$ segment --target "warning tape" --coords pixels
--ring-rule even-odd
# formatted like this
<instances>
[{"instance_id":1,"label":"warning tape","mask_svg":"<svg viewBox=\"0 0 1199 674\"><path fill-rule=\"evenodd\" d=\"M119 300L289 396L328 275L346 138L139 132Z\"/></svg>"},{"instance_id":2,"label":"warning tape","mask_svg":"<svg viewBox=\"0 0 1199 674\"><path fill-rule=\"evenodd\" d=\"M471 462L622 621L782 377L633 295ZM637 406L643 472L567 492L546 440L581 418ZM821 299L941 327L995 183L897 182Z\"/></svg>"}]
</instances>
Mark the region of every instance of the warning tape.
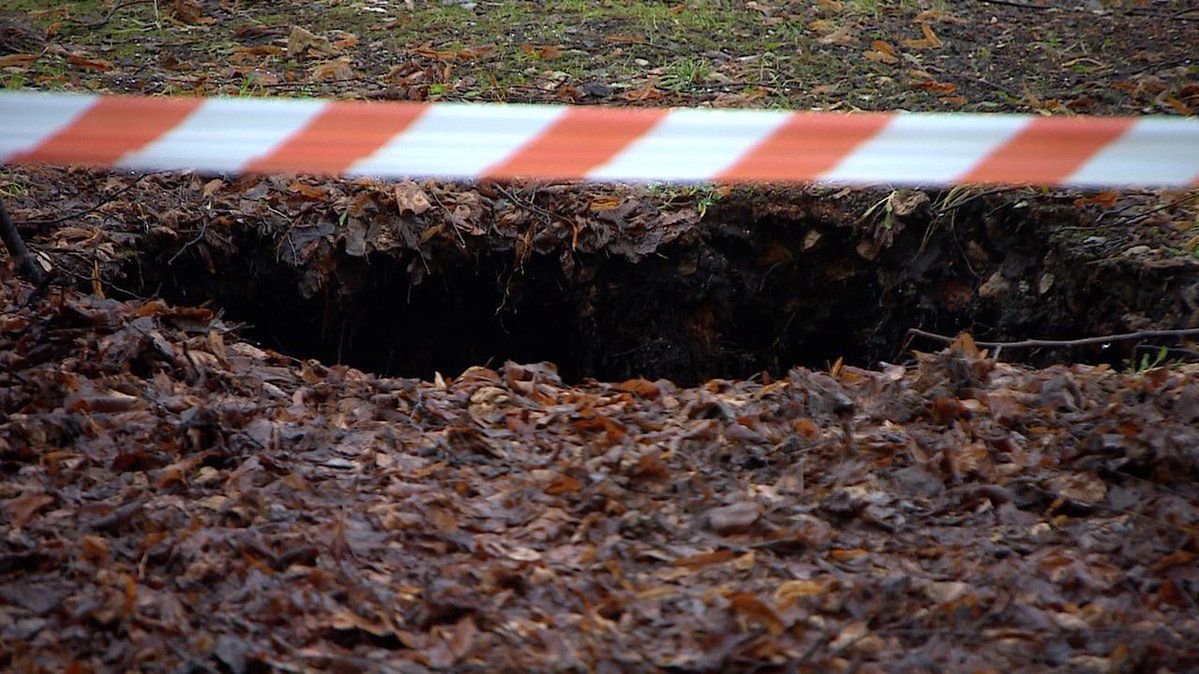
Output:
<instances>
[{"instance_id":1,"label":"warning tape","mask_svg":"<svg viewBox=\"0 0 1199 674\"><path fill-rule=\"evenodd\" d=\"M586 179L624 181L821 181L849 184L1019 184L1180 187L1199 184L1199 120L1170 117L1117 118L927 113L826 113L749 110L607 108L567 106L436 103L432 104L245 98L165 98L0 92L0 162L71 164L146 170L194 170L202 172L304 172L389 177Z\"/></svg>"}]
</instances>

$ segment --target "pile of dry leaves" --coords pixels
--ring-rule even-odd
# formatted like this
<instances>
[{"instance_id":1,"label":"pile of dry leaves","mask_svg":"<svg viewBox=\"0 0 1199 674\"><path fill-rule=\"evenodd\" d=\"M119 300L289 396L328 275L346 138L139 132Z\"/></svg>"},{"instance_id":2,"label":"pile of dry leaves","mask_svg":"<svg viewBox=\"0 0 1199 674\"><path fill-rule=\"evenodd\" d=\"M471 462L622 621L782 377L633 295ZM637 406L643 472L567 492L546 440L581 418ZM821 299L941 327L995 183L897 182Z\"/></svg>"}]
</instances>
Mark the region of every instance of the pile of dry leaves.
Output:
<instances>
[{"instance_id":1,"label":"pile of dry leaves","mask_svg":"<svg viewBox=\"0 0 1199 674\"><path fill-rule=\"evenodd\" d=\"M296 361L243 342L208 311L149 301L122 302L55 288L39 300L6 269L0 291L0 668L16 671L599 671L823 671L1060 669L1074 671L1185 671L1198 660L1199 368L1188 366L1129 374L1087 365L1034 370L991 361L966 338L910 368L794 370L781 381L711 381L694 389L645 380L565 386L549 363L470 369L452 380L385 379L347 368Z\"/></svg>"}]
</instances>

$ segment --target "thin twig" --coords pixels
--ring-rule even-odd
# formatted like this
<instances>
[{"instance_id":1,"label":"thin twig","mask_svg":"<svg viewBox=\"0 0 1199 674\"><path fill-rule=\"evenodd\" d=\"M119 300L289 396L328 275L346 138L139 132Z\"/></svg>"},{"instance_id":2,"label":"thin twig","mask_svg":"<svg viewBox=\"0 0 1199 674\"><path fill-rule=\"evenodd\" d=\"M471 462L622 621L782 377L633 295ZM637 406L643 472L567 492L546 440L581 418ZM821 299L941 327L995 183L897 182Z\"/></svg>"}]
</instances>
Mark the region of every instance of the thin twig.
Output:
<instances>
[{"instance_id":1,"label":"thin twig","mask_svg":"<svg viewBox=\"0 0 1199 674\"><path fill-rule=\"evenodd\" d=\"M22 224L42 226L51 225L78 218L91 214L125 194L141 183L149 174L143 174L131 183L89 208L73 213L49 220L40 220L24 221Z\"/></svg>"},{"instance_id":2,"label":"thin twig","mask_svg":"<svg viewBox=\"0 0 1199 674\"><path fill-rule=\"evenodd\" d=\"M43 271L31 255L2 202L0 200L0 237L11 256L18 261L23 272L36 286L41 287L44 280Z\"/></svg>"},{"instance_id":3,"label":"thin twig","mask_svg":"<svg viewBox=\"0 0 1199 674\"><path fill-rule=\"evenodd\" d=\"M971 195L959 201L943 206L938 209L938 213L944 213L958 209L970 203L982 198L1009 191L1016 189L1011 187L1001 187L988 190Z\"/></svg>"},{"instance_id":4,"label":"thin twig","mask_svg":"<svg viewBox=\"0 0 1199 674\"><path fill-rule=\"evenodd\" d=\"M1181 205L1194 200L1199 200L1199 191L1171 201L1157 207L1117 221L1112 224L1120 224L1127 225L1136 223L1146 219L1149 215Z\"/></svg>"},{"instance_id":5,"label":"thin twig","mask_svg":"<svg viewBox=\"0 0 1199 674\"><path fill-rule=\"evenodd\" d=\"M993 82L978 75L974 75L968 72L962 71L955 71L951 72L933 65L926 65L925 70L936 72L949 77L956 78L964 78L989 87L1016 99L1022 99L1023 95L1004 85Z\"/></svg>"},{"instance_id":6,"label":"thin twig","mask_svg":"<svg viewBox=\"0 0 1199 674\"><path fill-rule=\"evenodd\" d=\"M1058 5L1021 2L1017 0L978 0L983 3L1006 6L1024 9L1043 10L1059 10L1064 8Z\"/></svg>"},{"instance_id":7,"label":"thin twig","mask_svg":"<svg viewBox=\"0 0 1199 674\"><path fill-rule=\"evenodd\" d=\"M206 218L202 224L198 233L190 240L181 247L167 262L168 265L173 265L176 259L181 255L189 248L200 241L205 235L209 222Z\"/></svg>"},{"instance_id":8,"label":"thin twig","mask_svg":"<svg viewBox=\"0 0 1199 674\"><path fill-rule=\"evenodd\" d=\"M1102 344L1119 341L1126 341L1158 337L1176 337L1199 336L1199 328L1189 328L1187 329L1161 330L1145 330L1134 332L1066 340L1033 339L1005 342L993 342L975 341L974 345L986 348L1031 348L1035 347L1058 348ZM958 338L912 328L907 331L908 337L920 337L945 343L954 343Z\"/></svg>"},{"instance_id":9,"label":"thin twig","mask_svg":"<svg viewBox=\"0 0 1199 674\"><path fill-rule=\"evenodd\" d=\"M68 20L76 25L83 28L93 29L98 28L106 24L113 19L117 12L123 9L133 6L152 3L156 4L156 0L129 0L125 2L118 3L101 19L97 21L88 23L72 20Z\"/></svg>"}]
</instances>

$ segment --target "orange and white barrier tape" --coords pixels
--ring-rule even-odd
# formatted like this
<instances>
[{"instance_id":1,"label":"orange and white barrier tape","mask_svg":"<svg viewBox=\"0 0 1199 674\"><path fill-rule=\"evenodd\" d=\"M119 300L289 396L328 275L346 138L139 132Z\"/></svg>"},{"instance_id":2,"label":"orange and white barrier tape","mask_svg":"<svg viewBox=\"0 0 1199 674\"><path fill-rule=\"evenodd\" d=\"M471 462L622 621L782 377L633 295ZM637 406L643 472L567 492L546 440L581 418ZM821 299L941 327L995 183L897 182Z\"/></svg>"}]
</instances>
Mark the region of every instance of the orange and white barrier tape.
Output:
<instances>
[{"instance_id":1,"label":"orange and white barrier tape","mask_svg":"<svg viewBox=\"0 0 1199 674\"><path fill-rule=\"evenodd\" d=\"M151 170L191 169L203 172L303 172L390 177L583 179L625 181L821 181L849 184L1019 184L1182 187L1199 184L1199 120L1167 117L1113 118L931 113L822 113L746 110L612 108L534 105L351 102L249 98L164 98L0 92L0 163L40 162Z\"/></svg>"}]
</instances>

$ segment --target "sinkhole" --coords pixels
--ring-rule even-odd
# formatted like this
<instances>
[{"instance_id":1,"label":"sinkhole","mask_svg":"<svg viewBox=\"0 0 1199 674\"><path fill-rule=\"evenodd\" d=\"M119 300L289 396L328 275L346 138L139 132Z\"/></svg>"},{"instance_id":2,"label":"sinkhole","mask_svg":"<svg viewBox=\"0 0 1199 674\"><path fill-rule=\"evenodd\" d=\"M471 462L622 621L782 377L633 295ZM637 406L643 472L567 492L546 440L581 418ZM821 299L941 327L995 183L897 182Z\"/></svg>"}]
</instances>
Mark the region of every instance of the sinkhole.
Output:
<instances>
[{"instance_id":1,"label":"sinkhole","mask_svg":"<svg viewBox=\"0 0 1199 674\"><path fill-rule=\"evenodd\" d=\"M522 253L519 243L491 234L440 246L350 255L332 223L302 223L284 233L248 223L223 234L220 244L204 239L181 253L177 242L147 245L130 276L138 288L182 305L212 304L250 340L291 356L345 364L383 375L417 377L454 376L472 365L553 361L566 381L666 378L687 386L714 378L744 378L764 372L777 377L793 366L826 367L835 360L866 367L903 360L910 327L946 334L969 331L979 339L1068 338L1148 328L1188 327L1199 321L1199 291L1194 266L1147 265L1126 258L1098 259L1060 232L1080 229L1078 209L981 200L946 217L929 203L885 222L863 218L860 204L838 204L805 195L785 204L729 199L709 209L695 227L646 254L629 255L602 248L583 253L564 243ZM1056 351L1007 352L1005 358L1036 362L1127 362L1136 343ZM315 240L323 253L297 255L297 236L310 252ZM911 347L935 351L936 343L914 342Z\"/></svg>"}]
</instances>

